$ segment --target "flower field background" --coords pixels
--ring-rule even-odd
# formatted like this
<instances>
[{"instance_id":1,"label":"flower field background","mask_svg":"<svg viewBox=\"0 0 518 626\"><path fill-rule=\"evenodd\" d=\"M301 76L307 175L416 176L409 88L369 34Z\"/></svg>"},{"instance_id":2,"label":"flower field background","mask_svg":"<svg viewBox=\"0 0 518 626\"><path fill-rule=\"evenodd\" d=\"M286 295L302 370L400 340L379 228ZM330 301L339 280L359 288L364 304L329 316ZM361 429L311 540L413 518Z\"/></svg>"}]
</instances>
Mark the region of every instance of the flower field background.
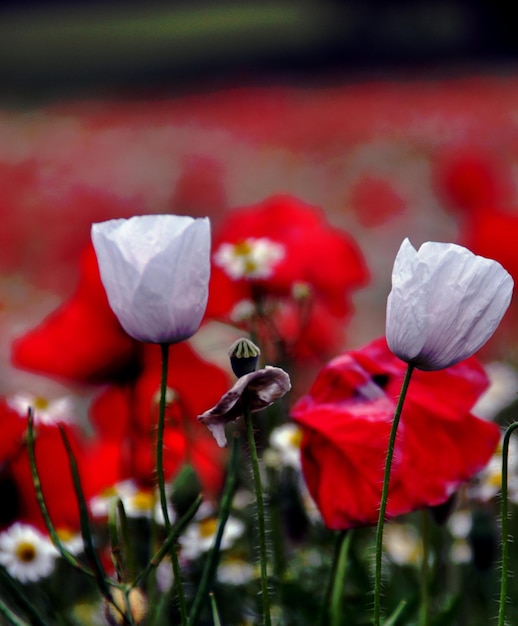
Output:
<instances>
[{"instance_id":1,"label":"flower field background","mask_svg":"<svg viewBox=\"0 0 518 626\"><path fill-rule=\"evenodd\" d=\"M332 624L323 607L340 603L340 624L367 624L372 606L373 528L354 519L343 592L337 600L331 589L334 553L344 515L329 493L318 511L301 474L299 424L313 417L291 412L329 360L353 349L357 361L393 401L400 370L374 340L383 335L392 264L402 240L458 242L478 254L500 261L516 280L518 273L517 238L518 80L511 75L486 75L424 81L365 81L336 85L273 86L223 89L175 97L85 100L0 112L0 213L0 346L2 414L5 436L0 452L1 522L5 540L0 533L0 561L16 581L14 588L2 578L0 596L24 619L37 623L15 599L18 585L32 598L44 624L103 624L106 620L97 589L51 551L34 494L24 441L28 406L34 407L41 478L50 513L61 530L69 534L71 553L82 554L77 507L56 422L64 420L80 464L103 565L115 576L105 524L114 493L124 503L135 545L133 570L144 566L155 537L163 532L155 499L153 450L147 445L156 407L161 362L157 346L137 344L116 325L105 301L90 240L90 224L114 218L167 213L210 218L213 232L212 280L206 318L196 336L171 348L164 466L171 488L172 518L183 514L200 488L206 501L178 541L188 603L194 598L211 541L228 457L195 418L214 405L234 381L226 350L245 331L253 331L261 348L263 364L280 365L289 372L293 388L284 400L254 417L269 510L273 622L280 624ZM408 603L396 624L487 626L497 615L500 572L500 458L492 420L503 427L516 419L518 327L514 302L496 333L478 356L493 384L486 396L480 365L467 365L466 383L451 383L458 369L417 387L413 403L444 421L447 437L436 439L420 421L403 483L404 499L412 495L411 512L388 523L385 528L383 605L387 616L404 600ZM226 527L214 595L222 624L260 624L254 507L248 463L243 461L231 515ZM143 587L150 607L142 624L181 623L168 560L164 560ZM367 447L378 431L373 429L355 441L342 434L358 470L333 465L318 477L346 502L355 501L355 475L371 471ZM266 326L252 326L249 310L236 306L254 299L246 277L260 281L282 304L272 317L283 341ZM456 483L457 498L448 511L433 505L433 517L418 509L431 507L428 468ZM18 536L39 553L42 569L10 571L10 556ZM420 621L424 524L428 529L430 622ZM518 533L516 454L510 446L510 530ZM352 367L335 393L356 395L361 387ZM450 415L475 413L486 421L452 430ZM518 620L516 579L511 578L507 614L510 625ZM287 246L282 276L269 271L282 257L270 240ZM436 450L448 447L449 471L434 467ZM309 292L320 297L308 322L302 309ZM258 257L238 246L249 237L263 244ZM518 569L517 544L511 544L510 571ZM215 624L207 602L199 623ZM32 538L16 523L28 524L43 535ZM335 377L325 383L334 403ZM341 250L328 229L342 233Z\"/></svg>"}]
</instances>

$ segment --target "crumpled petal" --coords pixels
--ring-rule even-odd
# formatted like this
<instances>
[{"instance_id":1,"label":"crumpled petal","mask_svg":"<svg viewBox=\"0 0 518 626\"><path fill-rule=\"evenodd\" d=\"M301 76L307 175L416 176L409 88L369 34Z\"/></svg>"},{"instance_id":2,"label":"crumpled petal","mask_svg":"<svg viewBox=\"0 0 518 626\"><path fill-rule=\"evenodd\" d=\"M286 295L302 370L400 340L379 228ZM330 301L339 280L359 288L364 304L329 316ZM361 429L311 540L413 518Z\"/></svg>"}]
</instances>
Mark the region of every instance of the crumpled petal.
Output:
<instances>
[{"instance_id":1,"label":"crumpled petal","mask_svg":"<svg viewBox=\"0 0 518 626\"><path fill-rule=\"evenodd\" d=\"M207 305L210 270L210 223L207 217L195 219L186 216L164 215L146 215L125 219L117 219L92 225L92 240L97 255L101 277L111 307L126 332L131 336L141 341L155 343L176 343L193 335L199 327Z\"/></svg>"},{"instance_id":2,"label":"crumpled petal","mask_svg":"<svg viewBox=\"0 0 518 626\"><path fill-rule=\"evenodd\" d=\"M239 378L230 390L226 392L215 406L198 416L198 420L209 428L220 447L226 446L227 442L224 428L227 423L236 420L243 415L247 409L251 412L256 412L269 406L275 401L285 395L292 388L289 376L283 369L269 365L264 368L247 374Z\"/></svg>"},{"instance_id":3,"label":"crumpled petal","mask_svg":"<svg viewBox=\"0 0 518 626\"><path fill-rule=\"evenodd\" d=\"M427 242L416 251L409 240L405 238L395 259L392 276L392 288L387 301L386 334L388 344L393 353L406 362L424 370L436 370L448 367L471 356L483 346L495 331L510 303L513 289L513 280L508 272L496 261L475 255L466 248L454 244Z\"/></svg>"}]
</instances>

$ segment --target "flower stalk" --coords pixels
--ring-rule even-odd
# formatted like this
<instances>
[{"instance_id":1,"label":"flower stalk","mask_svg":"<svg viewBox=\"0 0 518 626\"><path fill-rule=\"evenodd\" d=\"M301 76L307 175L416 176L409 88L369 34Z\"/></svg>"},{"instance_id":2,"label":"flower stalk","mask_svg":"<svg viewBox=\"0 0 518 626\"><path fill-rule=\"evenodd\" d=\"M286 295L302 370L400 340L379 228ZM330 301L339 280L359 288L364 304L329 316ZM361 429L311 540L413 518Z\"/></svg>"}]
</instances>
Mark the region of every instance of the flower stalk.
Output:
<instances>
[{"instance_id":1,"label":"flower stalk","mask_svg":"<svg viewBox=\"0 0 518 626\"><path fill-rule=\"evenodd\" d=\"M331 572L330 583L326 599L326 604L324 608L321 625L339 626L341 624L342 612L341 606L349 552L353 533L351 530L339 532L337 539L334 559Z\"/></svg>"},{"instance_id":2,"label":"flower stalk","mask_svg":"<svg viewBox=\"0 0 518 626\"><path fill-rule=\"evenodd\" d=\"M414 365L408 364L403 381L392 424L386 456L381 499L376 532L376 539L374 595L374 615L373 622L374 626L380 626L381 610L381 579L383 540L383 534L385 517L387 505L391 470L398 427L404 403L412 374L414 370Z\"/></svg>"},{"instance_id":3,"label":"flower stalk","mask_svg":"<svg viewBox=\"0 0 518 626\"><path fill-rule=\"evenodd\" d=\"M421 533L423 550L421 568L420 591L420 596L419 617L418 626L429 626L430 585L430 570L429 563L430 537L429 518L427 509L421 512Z\"/></svg>"},{"instance_id":4,"label":"flower stalk","mask_svg":"<svg viewBox=\"0 0 518 626\"><path fill-rule=\"evenodd\" d=\"M198 618L209 587L213 579L217 567L220 554L220 547L226 523L229 517L233 498L237 486L241 440L236 432L232 440L228 472L222 496L218 519L218 524L214 542L206 558L203 571L189 615L189 623L193 626L197 623Z\"/></svg>"},{"instance_id":5,"label":"flower stalk","mask_svg":"<svg viewBox=\"0 0 518 626\"><path fill-rule=\"evenodd\" d=\"M508 585L509 538L508 533L508 461L510 437L518 427L518 422L513 422L507 429L504 436L502 447L502 467L501 490L501 530L502 534L501 579L498 621L498 626L505 626L505 611L507 599Z\"/></svg>"},{"instance_id":6,"label":"flower stalk","mask_svg":"<svg viewBox=\"0 0 518 626\"><path fill-rule=\"evenodd\" d=\"M165 423L169 353L169 343L160 343L162 360L161 375L159 410L157 429L156 454L156 465L159 495L164 522L166 530L169 533L171 529L171 522L169 517L163 461L163 443ZM176 591L178 600L182 626L187 626L189 622L180 566L176 547L175 543L172 543L170 553Z\"/></svg>"},{"instance_id":7,"label":"flower stalk","mask_svg":"<svg viewBox=\"0 0 518 626\"><path fill-rule=\"evenodd\" d=\"M268 562L267 556L266 535L265 510L263 492L260 474L259 463L253 428L252 414L247 405L246 398L244 398L244 403L245 411L244 415L251 461L257 507L260 563L261 581L261 592L263 612L263 621L265 626L271 626L270 603L268 585L268 572L267 568Z\"/></svg>"},{"instance_id":8,"label":"flower stalk","mask_svg":"<svg viewBox=\"0 0 518 626\"><path fill-rule=\"evenodd\" d=\"M163 462L163 443L165 423L165 418L167 391L168 365L169 359L169 344L160 344L161 350L161 377L158 420L157 427L156 454L156 465L159 495L162 512L166 529L169 532L171 525L169 516Z\"/></svg>"},{"instance_id":9,"label":"flower stalk","mask_svg":"<svg viewBox=\"0 0 518 626\"><path fill-rule=\"evenodd\" d=\"M83 565L66 549L58 535L50 517L43 494L35 457L34 413L30 406L28 412L27 445L28 455L31 471L32 479L35 490L38 506L50 537L53 543L65 561L75 568L88 576L93 577L94 573L88 568Z\"/></svg>"}]
</instances>

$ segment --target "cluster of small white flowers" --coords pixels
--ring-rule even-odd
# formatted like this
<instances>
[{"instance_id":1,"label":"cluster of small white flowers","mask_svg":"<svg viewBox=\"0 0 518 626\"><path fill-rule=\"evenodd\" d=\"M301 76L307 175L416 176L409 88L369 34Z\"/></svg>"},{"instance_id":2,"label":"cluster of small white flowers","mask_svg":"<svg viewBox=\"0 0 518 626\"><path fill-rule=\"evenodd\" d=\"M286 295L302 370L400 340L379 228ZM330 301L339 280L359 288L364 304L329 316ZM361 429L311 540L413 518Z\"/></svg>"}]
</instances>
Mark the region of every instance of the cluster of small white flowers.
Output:
<instances>
[{"instance_id":1,"label":"cluster of small white flowers","mask_svg":"<svg viewBox=\"0 0 518 626\"><path fill-rule=\"evenodd\" d=\"M237 243L222 243L214 255L214 263L220 267L233 279L247 278L252 279L264 279L271 276L275 266L285 255L285 249L283 245L266 238L249 238Z\"/></svg>"}]
</instances>

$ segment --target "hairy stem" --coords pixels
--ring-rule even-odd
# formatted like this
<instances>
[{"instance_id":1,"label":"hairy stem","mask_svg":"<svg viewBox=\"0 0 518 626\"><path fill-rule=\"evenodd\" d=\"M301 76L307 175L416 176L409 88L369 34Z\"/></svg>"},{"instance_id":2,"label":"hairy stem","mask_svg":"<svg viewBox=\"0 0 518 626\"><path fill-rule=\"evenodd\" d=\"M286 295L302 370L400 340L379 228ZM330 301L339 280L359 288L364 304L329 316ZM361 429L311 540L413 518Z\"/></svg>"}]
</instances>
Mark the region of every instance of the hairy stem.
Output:
<instances>
[{"instance_id":1,"label":"hairy stem","mask_svg":"<svg viewBox=\"0 0 518 626\"><path fill-rule=\"evenodd\" d=\"M263 612L263 622L265 626L271 626L270 604L268 586L267 556L266 537L265 511L262 485L261 481L259 463L253 429L252 415L250 411L247 407L244 415L250 452L253 477L256 498L258 518L259 549L260 559L261 585L261 592ZM244 405L247 406L246 400Z\"/></svg>"},{"instance_id":2,"label":"hairy stem","mask_svg":"<svg viewBox=\"0 0 518 626\"><path fill-rule=\"evenodd\" d=\"M498 619L498 626L505 626L505 606L507 601L508 581L509 540L508 531L508 459L510 438L512 434L518 427L518 422L513 422L507 429L504 436L502 447L502 473L501 496L501 514L502 550L501 565L502 569Z\"/></svg>"},{"instance_id":3,"label":"hairy stem","mask_svg":"<svg viewBox=\"0 0 518 626\"><path fill-rule=\"evenodd\" d=\"M381 592L383 533L388 497L391 470L397 431L406 395L414 367L409 364L404 377L392 424L386 456L382 492L376 534L375 576L374 589L374 617L373 622L374 626L380 626L381 612Z\"/></svg>"}]
</instances>

